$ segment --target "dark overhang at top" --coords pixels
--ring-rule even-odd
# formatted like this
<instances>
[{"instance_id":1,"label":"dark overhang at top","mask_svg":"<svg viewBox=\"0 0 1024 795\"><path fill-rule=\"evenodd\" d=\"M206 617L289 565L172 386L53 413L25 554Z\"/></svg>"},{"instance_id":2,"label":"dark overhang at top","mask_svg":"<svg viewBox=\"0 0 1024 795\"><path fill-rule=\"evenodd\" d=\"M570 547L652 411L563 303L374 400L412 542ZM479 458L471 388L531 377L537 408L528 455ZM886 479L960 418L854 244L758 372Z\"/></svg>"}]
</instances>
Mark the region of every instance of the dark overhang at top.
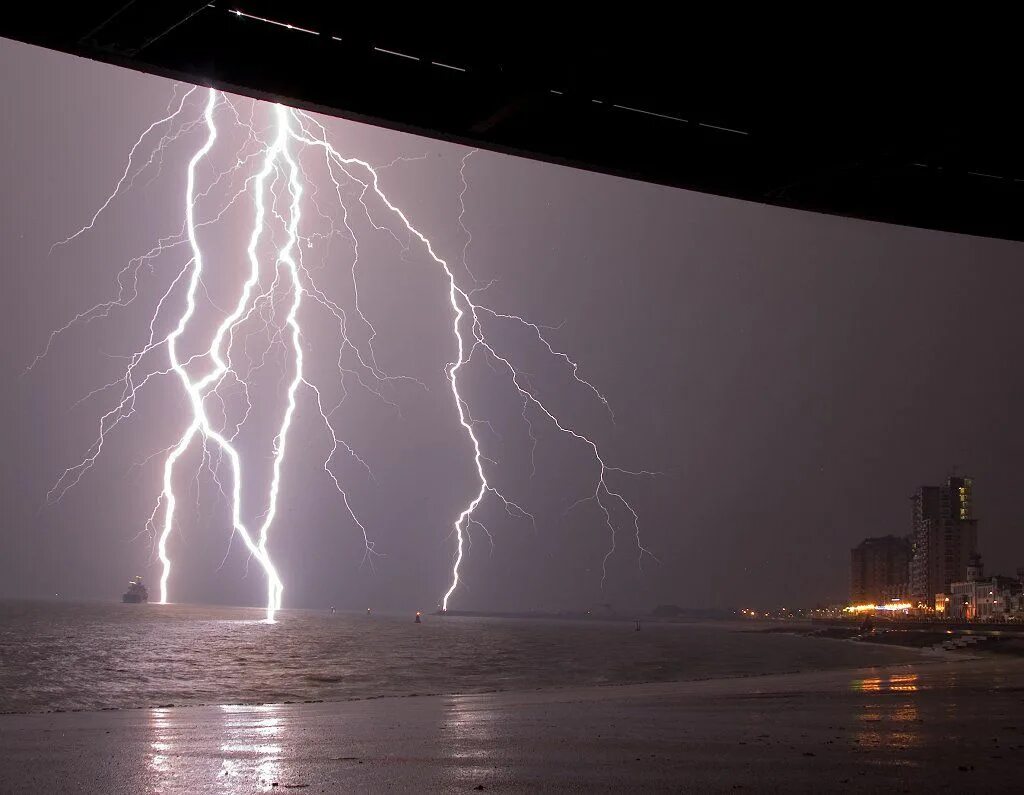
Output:
<instances>
[{"instance_id":1,"label":"dark overhang at top","mask_svg":"<svg viewBox=\"0 0 1024 795\"><path fill-rule=\"evenodd\" d=\"M736 17L709 21L692 14L655 15L652 6L592 6L569 17L549 10L484 5L409 14L399 6L369 22L343 3L316 1L97 0L60 7L39 3L3 12L0 35L120 65L405 131L606 173L770 204L949 231L1024 241L1024 170L1018 86L1002 87L1019 76L1012 60L1006 66L966 53L956 29L889 31L879 19L853 29L847 20L804 19L800 31L774 19L752 17L741 5L726 11Z\"/></svg>"}]
</instances>

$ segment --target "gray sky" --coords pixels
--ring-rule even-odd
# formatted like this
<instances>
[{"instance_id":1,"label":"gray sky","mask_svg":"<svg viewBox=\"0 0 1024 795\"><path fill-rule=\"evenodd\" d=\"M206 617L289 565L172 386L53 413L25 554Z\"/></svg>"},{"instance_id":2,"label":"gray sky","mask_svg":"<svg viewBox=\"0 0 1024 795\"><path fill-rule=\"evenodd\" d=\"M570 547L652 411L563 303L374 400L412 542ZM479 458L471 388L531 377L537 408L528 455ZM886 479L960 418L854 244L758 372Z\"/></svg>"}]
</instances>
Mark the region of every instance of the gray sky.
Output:
<instances>
[{"instance_id":1,"label":"gray sky","mask_svg":"<svg viewBox=\"0 0 1024 795\"><path fill-rule=\"evenodd\" d=\"M1024 440L1019 307L1024 286L1020 244L907 229L765 207L479 152L468 160L464 223L472 234L467 261L480 281L498 280L481 301L559 328L550 338L610 400L617 422L520 332L501 332L501 346L530 373L544 399L601 445L610 464L663 471L658 479L615 478L640 515L644 543L662 561L639 568L628 528L621 531L603 596L598 584L609 533L593 505L563 513L585 490L593 467L583 452L538 421L537 473L531 480L528 438L507 383L483 365L466 369L465 390L475 412L492 422L498 435L482 430L492 481L537 515L537 530L488 503L482 511L495 545L477 531L453 607L510 609L675 603L697 606L785 605L846 597L849 548L865 536L909 531L911 491L945 477L953 465L976 478L981 547L991 569L1009 573L1024 560L1024 529L1017 504ZM187 134L138 181L87 234L49 254L50 245L84 225L107 196L139 131L164 114L173 88L168 81L0 40L2 176L6 199L0 222L6 279L0 365L3 524L0 528L0 594L116 597L129 575L159 578L143 528L160 488L160 458L135 469L131 465L174 441L187 421L180 387L168 378L143 395L134 417L115 431L95 468L55 506L44 504L49 485L86 451L111 394L74 408L75 401L112 378L146 333L150 310L182 258L171 254L141 274L139 302L64 335L32 373L21 375L54 328L111 294L118 269L180 223L185 163L201 138ZM307 395L300 398L271 546L285 583L285 606L432 607L448 585L451 521L474 490L473 472L441 369L454 355L444 284L417 246L405 254L388 238L368 232L362 240L361 302L379 332L374 346L383 367L421 379L429 390L399 384L387 393L402 413L356 392L336 415L338 430L371 464L376 481L347 461L335 469L383 556L361 568L361 539L321 467L328 443ZM328 124L336 145L377 165L408 157L381 172L384 189L447 258L458 264L466 238L459 225L460 147L332 119ZM208 480L201 480L199 508L188 498L174 541L173 599L262 604L264 580L236 542L227 557L227 512ZM226 302L244 264L245 212L211 238L210 295ZM331 324L311 310L306 323L310 375L338 398ZM272 399L244 442L254 464L254 495L268 476ZM340 244L319 262L321 286L347 295L351 251Z\"/></svg>"}]
</instances>

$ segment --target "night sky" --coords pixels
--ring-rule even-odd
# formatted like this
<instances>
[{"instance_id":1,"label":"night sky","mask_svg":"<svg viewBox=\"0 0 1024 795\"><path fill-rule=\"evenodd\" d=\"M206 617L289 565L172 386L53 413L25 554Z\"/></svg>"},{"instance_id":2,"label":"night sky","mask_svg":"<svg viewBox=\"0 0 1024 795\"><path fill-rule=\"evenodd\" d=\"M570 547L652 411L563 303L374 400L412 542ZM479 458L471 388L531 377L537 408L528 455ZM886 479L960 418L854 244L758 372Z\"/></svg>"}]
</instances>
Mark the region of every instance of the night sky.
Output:
<instances>
[{"instance_id":1,"label":"night sky","mask_svg":"<svg viewBox=\"0 0 1024 795\"><path fill-rule=\"evenodd\" d=\"M601 602L642 607L668 602L699 607L808 604L846 598L850 548L866 536L909 532L912 490L957 471L975 477L980 546L989 570L1009 574L1024 561L1024 524L1018 504L1024 457L1024 372L1018 363L1024 290L1024 246L1010 243L788 211L479 152L467 160L464 224L472 234L466 260L480 281L498 280L481 301L555 327L550 338L609 399L616 421L522 333L507 332L501 342L530 373L544 398L600 444L611 464L663 472L658 478L615 478L640 515L644 543L661 560L639 568L628 528L621 532L603 593L598 585L609 534L593 505L564 510L585 493L593 467L583 451L538 422L537 474L530 478L529 443L514 395L482 364L466 374L466 394L497 431L486 437L493 481L537 516L537 530L491 503L480 513L494 535L494 547L477 531L453 608L581 608ZM139 303L69 332L31 373L23 374L53 329L112 293L116 272L160 235L180 228L185 164L198 139L185 139L117 201L88 234L50 253L50 246L84 225L110 192L140 131L164 114L173 89L169 81L1 40L1 151L4 331L0 337L0 505L0 595L117 598L129 576L160 577L143 526L160 488L160 459L132 466L174 441L187 421L180 386L168 378L144 396L134 417L115 431L95 468L56 505L45 504L48 487L86 451L112 394L75 407L76 400L112 378L146 333L149 309L169 282L169 264L141 272ZM355 393L336 416L339 431L369 461L375 480L345 461L336 470L381 553L372 570L362 562L362 542L322 469L326 443L318 416L300 402L271 549L285 584L284 605L432 609L448 585L451 522L474 489L468 442L460 430L442 369L454 354L444 285L415 245L405 254L390 240L368 234L362 256L361 301L378 329L377 354L382 366L420 378L429 389L400 384L387 393L401 411ZM460 263L466 238L459 221L461 147L337 120L325 120L336 146L380 166L383 188L445 257ZM174 600L261 605L264 578L230 538L226 509L211 483L200 480L198 506L188 498L174 542ZM213 247L210 291L227 296L244 262L244 213ZM318 382L331 385L331 325L310 312L307 356ZM351 252L340 244L323 263L322 285L345 290ZM267 459L256 416L250 455Z\"/></svg>"}]
</instances>

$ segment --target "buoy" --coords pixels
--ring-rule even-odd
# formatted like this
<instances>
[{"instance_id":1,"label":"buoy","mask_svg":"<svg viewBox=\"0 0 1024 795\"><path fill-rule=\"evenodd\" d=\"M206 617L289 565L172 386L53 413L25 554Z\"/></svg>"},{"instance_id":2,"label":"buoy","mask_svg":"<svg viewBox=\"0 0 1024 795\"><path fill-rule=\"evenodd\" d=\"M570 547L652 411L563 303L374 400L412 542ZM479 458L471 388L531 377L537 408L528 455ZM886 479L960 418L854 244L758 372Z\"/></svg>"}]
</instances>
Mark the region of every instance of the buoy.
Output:
<instances>
[{"instance_id":1,"label":"buoy","mask_svg":"<svg viewBox=\"0 0 1024 795\"><path fill-rule=\"evenodd\" d=\"M413 622L418 624L422 623L421 618L421 612L417 611L415 615L415 619Z\"/></svg>"}]
</instances>

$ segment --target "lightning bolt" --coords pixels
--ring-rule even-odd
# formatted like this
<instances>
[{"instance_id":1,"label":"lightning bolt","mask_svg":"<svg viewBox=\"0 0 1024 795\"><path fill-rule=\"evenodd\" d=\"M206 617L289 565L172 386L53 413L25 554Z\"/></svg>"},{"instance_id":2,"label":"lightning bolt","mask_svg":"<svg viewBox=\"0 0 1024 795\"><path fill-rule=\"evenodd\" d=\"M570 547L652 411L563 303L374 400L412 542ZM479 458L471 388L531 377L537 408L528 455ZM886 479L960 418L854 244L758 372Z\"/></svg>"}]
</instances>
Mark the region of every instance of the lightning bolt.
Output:
<instances>
[{"instance_id":1,"label":"lightning bolt","mask_svg":"<svg viewBox=\"0 0 1024 795\"><path fill-rule=\"evenodd\" d=\"M169 146L200 128L206 133L187 163L183 226L160 237L152 249L129 261L116 276L117 295L90 308L50 334L29 370L46 358L58 337L71 328L128 308L140 296L140 271L171 255L183 252L150 316L146 341L128 356L123 376L89 392L78 404L119 388L113 407L101 415L96 440L80 462L64 471L47 496L55 502L79 482L101 455L107 435L135 413L139 393L153 381L174 377L187 399L188 423L178 438L137 466L163 455L162 488L144 529L151 535L161 567L160 602L169 602L172 562L168 549L180 500L174 488L181 459L192 446L201 445L199 472L206 468L230 505L232 531L262 568L267 584L266 620L272 622L282 606L284 585L268 549L279 503L290 430L303 393L323 423L331 445L322 466L363 539L369 564L378 553L332 464L341 450L373 477L368 463L339 435L331 418L347 397L349 380L397 411L385 390L406 382L427 389L421 380L382 369L373 346L378 333L362 305L359 291L360 249L353 213L396 241L404 252L418 246L437 269L449 302L455 358L443 368L455 413L470 449L476 483L450 527L455 544L449 585L439 601L445 612L458 587L473 524L482 529L494 547L492 534L477 515L486 500L492 500L510 516L536 522L534 515L497 486L487 471L496 463L486 455L477 429L482 424L497 432L488 420L474 415L462 383L463 372L477 359L502 376L518 398L531 446L531 468L537 447L535 422L545 422L583 448L594 470L590 490L568 508L593 501L611 540L602 562L602 589L608 575L607 564L617 548L618 511L627 516L639 563L653 555L641 541L639 514L612 479L658 473L610 466L597 442L557 414L542 398L499 341L503 328L525 329L543 354L562 364L579 387L588 391L612 414L607 398L580 373L580 365L548 340L552 328L488 306L477 297L491 285L479 285L466 259L473 238L465 224L468 152L461 160L458 224L466 236L460 263L472 286L464 289L450 264L383 190L379 173L407 157L379 167L340 152L330 141L326 128L311 114L274 104L269 130L258 129L256 115L268 105L254 101L247 120L228 96L209 88L199 117L185 119L196 87L177 97L177 86L166 115L146 128L131 149L123 175L86 224L53 247L65 246L96 227L104 213L155 163L157 180ZM253 523L243 519L244 460L235 441L253 409L252 379L274 355L281 361L285 408L273 439L271 476L261 516ZM217 306L206 290L205 276L215 267L200 242L201 229L217 224L242 197L252 201L253 217L246 250L247 274L230 309ZM337 369L342 395L335 406L325 405L321 388L304 373L306 342L299 318L306 298L338 324ZM313 269L303 262L303 250L339 237L351 245L351 313L317 285ZM233 134L245 133L232 164L198 186L211 166L225 115ZM202 306L223 316L199 353L183 354L182 337L202 330L198 315ZM329 232L303 232L303 204L329 225ZM302 162L304 152L316 157L330 185L320 186ZM204 217L199 210L221 191L228 197ZM159 139L145 162L138 155L145 141L159 133ZM325 192L337 204L340 218L323 206ZM218 472L226 460L231 482L226 485ZM178 301L184 306L175 318L170 307Z\"/></svg>"}]
</instances>

